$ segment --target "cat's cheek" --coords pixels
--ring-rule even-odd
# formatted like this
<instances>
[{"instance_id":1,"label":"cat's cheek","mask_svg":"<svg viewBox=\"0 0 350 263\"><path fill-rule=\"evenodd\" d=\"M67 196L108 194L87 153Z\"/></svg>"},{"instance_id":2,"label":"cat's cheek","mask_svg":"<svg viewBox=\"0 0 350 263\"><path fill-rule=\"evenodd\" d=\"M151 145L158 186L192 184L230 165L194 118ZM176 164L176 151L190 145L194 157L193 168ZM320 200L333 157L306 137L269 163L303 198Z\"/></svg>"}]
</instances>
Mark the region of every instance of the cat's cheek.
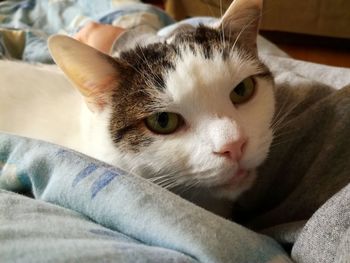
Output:
<instances>
[{"instance_id":1,"label":"cat's cheek","mask_svg":"<svg viewBox=\"0 0 350 263\"><path fill-rule=\"evenodd\" d=\"M258 137L254 137L247 146L245 154L242 159L241 162L242 167L243 167L248 170L254 169L261 165L266 159L267 158L272 140L272 132L269 128L265 133Z\"/></svg>"},{"instance_id":2,"label":"cat's cheek","mask_svg":"<svg viewBox=\"0 0 350 263\"><path fill-rule=\"evenodd\" d=\"M267 157L272 140L272 130L270 127L274 112L274 96L272 87L274 83L267 79L259 79L256 85L258 85L255 96L247 108L241 110L244 121L244 128L247 133L248 143L245 153L241 162L242 166L247 169L253 169L262 164L262 163Z\"/></svg>"},{"instance_id":3,"label":"cat's cheek","mask_svg":"<svg viewBox=\"0 0 350 263\"><path fill-rule=\"evenodd\" d=\"M151 145L157 140L156 136L152 135L148 129L146 128L144 124L140 122L123 128L115 129L110 130L113 141L116 148L125 152L136 154L141 152L147 148Z\"/></svg>"}]
</instances>

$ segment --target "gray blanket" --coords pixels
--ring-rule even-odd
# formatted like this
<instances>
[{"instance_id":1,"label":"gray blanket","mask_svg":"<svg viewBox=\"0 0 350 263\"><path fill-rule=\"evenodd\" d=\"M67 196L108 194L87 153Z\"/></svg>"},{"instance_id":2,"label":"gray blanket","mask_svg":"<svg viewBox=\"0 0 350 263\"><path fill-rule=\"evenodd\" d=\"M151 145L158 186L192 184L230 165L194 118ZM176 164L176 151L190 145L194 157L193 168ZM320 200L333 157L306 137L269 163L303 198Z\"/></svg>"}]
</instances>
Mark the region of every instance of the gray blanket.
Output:
<instances>
[{"instance_id":1,"label":"gray blanket","mask_svg":"<svg viewBox=\"0 0 350 263\"><path fill-rule=\"evenodd\" d=\"M97 200L84 199L94 188L91 183L100 181L97 173L79 185L80 192L76 195L69 187L75 184L58 184L62 172L70 180L74 180L74 169L79 168L72 157L64 159L67 169L53 169L45 173L34 163L38 161L45 166L43 148L35 152L38 159L19 152L17 161L23 169L20 178L5 178L5 167L11 170L10 158L1 159L0 170L1 187L10 190L22 184L29 184L25 172L35 170L31 175L33 187L45 191L37 193L36 197L80 212L80 214L36 200L27 199L18 195L0 191L0 262L95 262L103 258L104 262L182 262L258 262L269 261L283 257L284 253L273 241L230 222L226 221L183 201L136 177L126 181L129 191L114 192L120 187L119 180L125 183L124 177L107 181L109 188L104 183ZM242 224L272 237L290 250L292 258L297 262L350 262L350 171L350 87L339 89L350 83L350 70L302 62L291 59L271 44L259 38L260 53L276 76L278 105L276 137L268 160L260 170L258 180L254 187L239 200L235 207L236 220ZM48 32L37 34L26 26L33 24L27 19L38 18L36 5L25 3L21 6L14 1L5 1L0 12L11 27L19 24L26 29L26 43L22 59L41 61L50 61L43 37L57 31L50 23L43 23ZM53 23L71 33L69 26L80 25L73 17L80 14L80 9L66 7L67 2L51 2L51 10L63 10L68 12L38 12L45 17L37 21L60 21ZM116 1L99 1L100 10L89 9L91 1L82 1L97 20L109 24L119 13L103 14L112 11L109 4ZM6 43L0 34L0 55L8 55ZM160 25L164 26L171 21L156 11L160 19ZM113 209L107 205L131 208L128 213ZM23 139L16 140L3 135L3 141L14 141L19 144ZM48 179L43 183L35 184L35 178ZM0 144L7 154L12 150L4 144ZM152 195L146 195L141 189L152 189ZM63 164L50 159L48 163L56 163L53 168ZM73 20L78 23L71 24L62 23ZM123 198L135 194L138 198ZM116 222L124 222L122 229ZM67 20L59 19L62 13ZM36 1L46 6L46 1ZM176 203L173 208L168 203ZM98 223L91 222L86 216ZM176 210L176 216L171 215Z\"/></svg>"},{"instance_id":2,"label":"gray blanket","mask_svg":"<svg viewBox=\"0 0 350 263\"><path fill-rule=\"evenodd\" d=\"M0 218L1 262L94 262L102 258L107 262L182 262L267 262L285 260L284 252L272 241L237 225L219 218L172 195L138 177L118 176L110 177L109 173L92 173L91 162L97 162L40 142L3 135L0 145L0 188L15 190L32 184L37 198L63 206L79 212L80 214L37 201L0 191ZM278 106L277 114L283 121L277 121L276 137L267 162L261 167L257 184L237 202L235 209L236 220L244 225L273 238L290 250L292 259L298 262L350 262L350 192L349 179L350 158L349 154L350 138L350 86L340 89L342 85L349 82L350 70L316 65L264 53L264 58L276 75ZM313 79L326 73L321 79L323 84ZM111 169L102 164L99 169ZM326 85L334 83L333 89ZM98 225L87 219L92 218ZM62 153L70 155L63 158ZM152 189L152 195L147 194ZM56 160L53 156L57 152Z\"/></svg>"},{"instance_id":3,"label":"gray blanket","mask_svg":"<svg viewBox=\"0 0 350 263\"><path fill-rule=\"evenodd\" d=\"M291 249L293 259L298 262L350 262L350 132L350 86L339 89L343 84L350 83L350 70L317 65L269 55L265 57L266 61L275 73L277 85L277 119L284 119L277 122L276 136L267 162L260 168L258 180L254 187L241 198L234 209L238 221L256 230L270 235Z\"/></svg>"}]
</instances>

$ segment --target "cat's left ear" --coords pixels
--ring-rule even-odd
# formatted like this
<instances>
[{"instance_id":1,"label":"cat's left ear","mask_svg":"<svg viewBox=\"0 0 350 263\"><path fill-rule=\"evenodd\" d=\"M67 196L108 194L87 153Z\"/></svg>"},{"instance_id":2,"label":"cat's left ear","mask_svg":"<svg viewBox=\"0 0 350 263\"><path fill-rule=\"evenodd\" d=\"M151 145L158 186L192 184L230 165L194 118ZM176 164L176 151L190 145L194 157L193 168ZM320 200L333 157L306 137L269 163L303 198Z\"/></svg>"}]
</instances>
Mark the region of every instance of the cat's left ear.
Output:
<instances>
[{"instance_id":1,"label":"cat's left ear","mask_svg":"<svg viewBox=\"0 0 350 263\"><path fill-rule=\"evenodd\" d=\"M220 30L224 31L225 36L228 36L233 43L237 42L247 47L256 49L256 44L262 9L263 4L263 0L234 0L229 7L223 16L220 22Z\"/></svg>"},{"instance_id":2,"label":"cat's left ear","mask_svg":"<svg viewBox=\"0 0 350 263\"><path fill-rule=\"evenodd\" d=\"M84 97L90 110L95 111L102 111L110 101L112 92L118 85L118 78L117 61L111 57L70 37L61 35L57 35L49 38L48 43L50 52L53 58L56 63L73 83Z\"/></svg>"}]
</instances>

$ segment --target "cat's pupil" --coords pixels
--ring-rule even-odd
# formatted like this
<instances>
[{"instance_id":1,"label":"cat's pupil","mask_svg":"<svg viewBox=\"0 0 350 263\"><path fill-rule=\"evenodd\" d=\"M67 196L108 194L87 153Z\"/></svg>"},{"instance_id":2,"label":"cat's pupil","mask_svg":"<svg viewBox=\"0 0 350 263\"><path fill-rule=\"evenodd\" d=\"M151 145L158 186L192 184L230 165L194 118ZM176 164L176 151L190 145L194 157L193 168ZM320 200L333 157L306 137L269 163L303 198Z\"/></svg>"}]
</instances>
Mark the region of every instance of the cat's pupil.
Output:
<instances>
[{"instance_id":1,"label":"cat's pupil","mask_svg":"<svg viewBox=\"0 0 350 263\"><path fill-rule=\"evenodd\" d=\"M235 93L239 96L243 97L245 94L246 88L245 90L245 85L242 83L240 83L234 90Z\"/></svg>"},{"instance_id":2,"label":"cat's pupil","mask_svg":"<svg viewBox=\"0 0 350 263\"><path fill-rule=\"evenodd\" d=\"M167 126L169 121L169 117L167 113L164 112L159 114L157 119L158 123L161 126L159 127L166 128Z\"/></svg>"}]
</instances>

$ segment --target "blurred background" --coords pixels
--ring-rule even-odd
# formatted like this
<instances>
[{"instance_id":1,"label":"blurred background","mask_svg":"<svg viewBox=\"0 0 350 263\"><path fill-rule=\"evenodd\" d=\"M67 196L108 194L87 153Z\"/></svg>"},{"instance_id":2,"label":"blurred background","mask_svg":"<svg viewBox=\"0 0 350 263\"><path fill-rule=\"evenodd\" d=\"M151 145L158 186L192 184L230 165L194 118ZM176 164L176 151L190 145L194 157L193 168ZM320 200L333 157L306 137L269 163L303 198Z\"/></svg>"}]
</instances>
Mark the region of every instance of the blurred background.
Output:
<instances>
[{"instance_id":1,"label":"blurred background","mask_svg":"<svg viewBox=\"0 0 350 263\"><path fill-rule=\"evenodd\" d=\"M330 65L346 67L350 67L350 0L264 0L264 7L260 34L276 44L293 58ZM163 8L177 20L195 16L214 16L219 17L225 11L233 0L151 0L143 2L151 3Z\"/></svg>"}]
</instances>

